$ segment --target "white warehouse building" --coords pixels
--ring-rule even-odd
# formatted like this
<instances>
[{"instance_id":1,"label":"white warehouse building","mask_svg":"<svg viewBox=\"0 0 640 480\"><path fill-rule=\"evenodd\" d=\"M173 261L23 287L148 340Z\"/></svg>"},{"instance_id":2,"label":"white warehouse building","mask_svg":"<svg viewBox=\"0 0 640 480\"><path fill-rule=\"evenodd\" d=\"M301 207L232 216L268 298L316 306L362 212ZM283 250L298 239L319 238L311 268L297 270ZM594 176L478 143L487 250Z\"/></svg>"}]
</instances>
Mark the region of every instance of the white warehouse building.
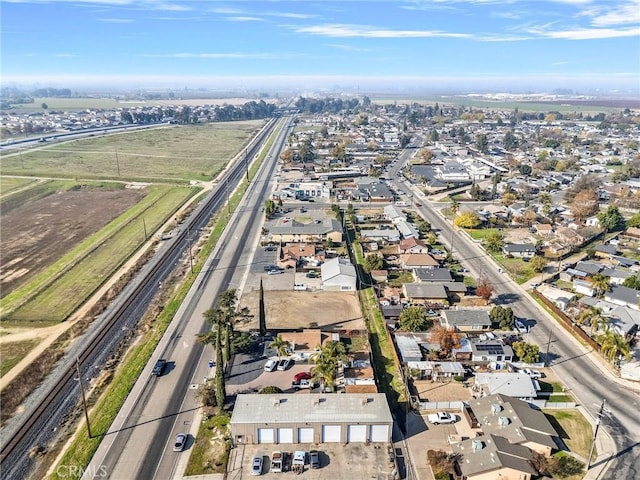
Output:
<instances>
[{"instance_id":1,"label":"white warehouse building","mask_svg":"<svg viewBox=\"0 0 640 480\"><path fill-rule=\"evenodd\" d=\"M230 422L233 444L300 444L323 443L387 443L391 441L393 419L384 394L330 394L238 394Z\"/></svg>"}]
</instances>

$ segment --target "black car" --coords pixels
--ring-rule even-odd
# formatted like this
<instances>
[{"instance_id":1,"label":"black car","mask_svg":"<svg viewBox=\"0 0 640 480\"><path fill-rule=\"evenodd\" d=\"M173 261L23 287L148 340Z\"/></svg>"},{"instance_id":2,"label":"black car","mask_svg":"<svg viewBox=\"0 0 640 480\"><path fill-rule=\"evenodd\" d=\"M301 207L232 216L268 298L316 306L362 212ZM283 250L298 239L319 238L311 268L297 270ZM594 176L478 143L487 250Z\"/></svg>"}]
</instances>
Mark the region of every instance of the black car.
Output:
<instances>
[{"instance_id":1,"label":"black car","mask_svg":"<svg viewBox=\"0 0 640 480\"><path fill-rule=\"evenodd\" d=\"M166 364L167 363L165 359L159 359L155 364L152 373L155 376L161 376L164 371Z\"/></svg>"},{"instance_id":2,"label":"black car","mask_svg":"<svg viewBox=\"0 0 640 480\"><path fill-rule=\"evenodd\" d=\"M312 469L316 469L320 468L319 453L315 450L311 450L309 453L309 460L310 468Z\"/></svg>"}]
</instances>

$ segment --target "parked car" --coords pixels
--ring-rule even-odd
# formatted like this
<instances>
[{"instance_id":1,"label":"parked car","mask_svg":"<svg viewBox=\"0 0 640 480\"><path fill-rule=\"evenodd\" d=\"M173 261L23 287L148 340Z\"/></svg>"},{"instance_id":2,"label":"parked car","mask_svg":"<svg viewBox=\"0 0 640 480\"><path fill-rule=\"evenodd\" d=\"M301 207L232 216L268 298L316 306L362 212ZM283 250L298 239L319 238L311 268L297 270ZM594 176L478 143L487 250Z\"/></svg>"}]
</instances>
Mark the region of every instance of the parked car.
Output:
<instances>
[{"instance_id":1,"label":"parked car","mask_svg":"<svg viewBox=\"0 0 640 480\"><path fill-rule=\"evenodd\" d=\"M265 251L276 251L277 249L278 248L274 245L268 245L265 247Z\"/></svg>"},{"instance_id":2,"label":"parked car","mask_svg":"<svg viewBox=\"0 0 640 480\"><path fill-rule=\"evenodd\" d=\"M301 381L302 380L307 380L312 378L312 376L310 372L300 372L294 375L294 381L297 382Z\"/></svg>"},{"instance_id":3,"label":"parked car","mask_svg":"<svg viewBox=\"0 0 640 480\"><path fill-rule=\"evenodd\" d=\"M441 424L451 424L456 422L457 418L456 416L446 412L438 412L427 416L429 423L436 425Z\"/></svg>"},{"instance_id":4,"label":"parked car","mask_svg":"<svg viewBox=\"0 0 640 480\"><path fill-rule=\"evenodd\" d=\"M182 452L184 449L186 443L187 437L187 435L183 433L179 433L176 437L176 439L173 447L173 451L176 452Z\"/></svg>"},{"instance_id":5,"label":"parked car","mask_svg":"<svg viewBox=\"0 0 640 480\"><path fill-rule=\"evenodd\" d=\"M267 272L268 275L275 275L282 274L283 272L282 270L278 269L272 269Z\"/></svg>"},{"instance_id":6,"label":"parked car","mask_svg":"<svg viewBox=\"0 0 640 480\"><path fill-rule=\"evenodd\" d=\"M161 376L164 371L165 368L167 363L165 359L161 359L157 360L151 373L155 376Z\"/></svg>"},{"instance_id":7,"label":"parked car","mask_svg":"<svg viewBox=\"0 0 640 480\"><path fill-rule=\"evenodd\" d=\"M528 331L528 327L522 321L518 320L516 320L515 323L515 329L520 333L527 333Z\"/></svg>"},{"instance_id":8,"label":"parked car","mask_svg":"<svg viewBox=\"0 0 640 480\"><path fill-rule=\"evenodd\" d=\"M257 455L253 457L252 464L252 472L251 470L252 475L258 476L262 474L263 462L263 457Z\"/></svg>"},{"instance_id":9,"label":"parked car","mask_svg":"<svg viewBox=\"0 0 640 480\"><path fill-rule=\"evenodd\" d=\"M267 361L264 366L264 371L269 372L273 372L276 368L278 366L278 362L275 360L271 359Z\"/></svg>"},{"instance_id":10,"label":"parked car","mask_svg":"<svg viewBox=\"0 0 640 480\"><path fill-rule=\"evenodd\" d=\"M269 271L278 269L279 268L275 265L268 264L270 265L264 265L264 270L265 272L269 272Z\"/></svg>"},{"instance_id":11,"label":"parked car","mask_svg":"<svg viewBox=\"0 0 640 480\"><path fill-rule=\"evenodd\" d=\"M281 359L280 359L277 366L277 370L282 371L287 370L291 364L291 360L288 358L283 358Z\"/></svg>"},{"instance_id":12,"label":"parked car","mask_svg":"<svg viewBox=\"0 0 640 480\"><path fill-rule=\"evenodd\" d=\"M543 375L540 371L527 368L521 369L522 373L523 373L534 379L538 379L542 378Z\"/></svg>"},{"instance_id":13,"label":"parked car","mask_svg":"<svg viewBox=\"0 0 640 480\"><path fill-rule=\"evenodd\" d=\"M310 468L313 469L320 469L319 452L315 450L311 450L309 453L309 460Z\"/></svg>"}]
</instances>

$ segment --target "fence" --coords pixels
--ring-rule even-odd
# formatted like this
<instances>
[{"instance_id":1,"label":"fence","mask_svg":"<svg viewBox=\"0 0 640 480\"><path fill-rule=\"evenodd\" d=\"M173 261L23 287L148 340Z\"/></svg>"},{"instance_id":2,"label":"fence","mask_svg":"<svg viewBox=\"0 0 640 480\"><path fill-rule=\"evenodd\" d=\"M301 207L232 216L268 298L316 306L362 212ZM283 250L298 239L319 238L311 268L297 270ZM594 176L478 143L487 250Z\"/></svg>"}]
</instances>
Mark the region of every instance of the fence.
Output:
<instances>
[{"instance_id":1,"label":"fence","mask_svg":"<svg viewBox=\"0 0 640 480\"><path fill-rule=\"evenodd\" d=\"M418 403L420 411L427 410L462 410L464 403L461 401L443 401L439 402L420 402Z\"/></svg>"},{"instance_id":2,"label":"fence","mask_svg":"<svg viewBox=\"0 0 640 480\"><path fill-rule=\"evenodd\" d=\"M532 294L551 310L556 317L561 320L561 323L566 330L578 337L594 349L594 350L599 351L600 347L597 342L584 332L581 327L574 322L562 311L558 307L545 297L535 290L533 290Z\"/></svg>"}]
</instances>

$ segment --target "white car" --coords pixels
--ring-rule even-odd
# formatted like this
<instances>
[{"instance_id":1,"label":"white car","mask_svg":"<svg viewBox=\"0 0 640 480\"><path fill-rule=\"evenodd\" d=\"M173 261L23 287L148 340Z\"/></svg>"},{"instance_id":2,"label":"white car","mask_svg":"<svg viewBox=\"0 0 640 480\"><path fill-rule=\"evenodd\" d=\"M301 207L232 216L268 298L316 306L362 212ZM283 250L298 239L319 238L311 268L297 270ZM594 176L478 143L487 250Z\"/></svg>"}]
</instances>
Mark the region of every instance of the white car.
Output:
<instances>
[{"instance_id":1,"label":"white car","mask_svg":"<svg viewBox=\"0 0 640 480\"><path fill-rule=\"evenodd\" d=\"M456 416L446 412L438 412L427 416L429 423L437 425L440 424L451 424L456 422L457 418Z\"/></svg>"},{"instance_id":2,"label":"white car","mask_svg":"<svg viewBox=\"0 0 640 480\"><path fill-rule=\"evenodd\" d=\"M515 329L520 333L527 333L528 331L528 327L522 321L518 320L516 320L515 323Z\"/></svg>"},{"instance_id":3,"label":"white car","mask_svg":"<svg viewBox=\"0 0 640 480\"><path fill-rule=\"evenodd\" d=\"M276 368L278 364L278 361L273 359L271 359L267 361L264 366L264 371L267 372L273 372Z\"/></svg>"}]
</instances>

